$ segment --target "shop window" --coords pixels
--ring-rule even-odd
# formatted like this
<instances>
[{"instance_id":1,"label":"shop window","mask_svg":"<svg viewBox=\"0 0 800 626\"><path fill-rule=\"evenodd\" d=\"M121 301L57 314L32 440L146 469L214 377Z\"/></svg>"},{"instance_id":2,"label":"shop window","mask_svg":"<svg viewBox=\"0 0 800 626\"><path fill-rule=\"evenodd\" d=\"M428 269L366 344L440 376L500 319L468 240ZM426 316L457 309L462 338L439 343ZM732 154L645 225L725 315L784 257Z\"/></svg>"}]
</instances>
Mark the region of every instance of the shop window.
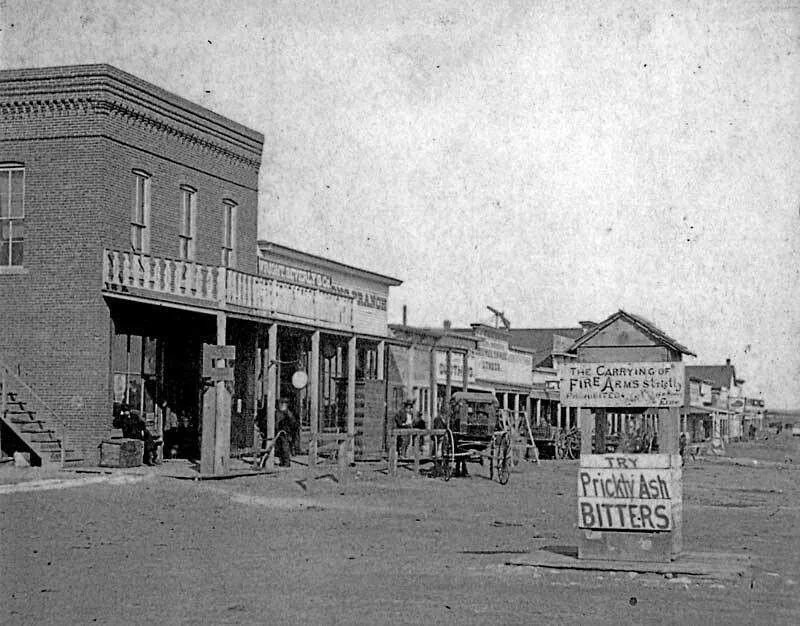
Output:
<instances>
[{"instance_id":1,"label":"shop window","mask_svg":"<svg viewBox=\"0 0 800 626\"><path fill-rule=\"evenodd\" d=\"M429 389L425 388L420 388L418 396L418 403L417 408L419 413L424 416L430 415L429 393Z\"/></svg>"},{"instance_id":2,"label":"shop window","mask_svg":"<svg viewBox=\"0 0 800 626\"><path fill-rule=\"evenodd\" d=\"M123 410L129 410L132 414L142 418L148 423L153 421L156 413L159 342L156 338L124 333L114 335L112 349L112 361L114 416L118 417Z\"/></svg>"},{"instance_id":3,"label":"shop window","mask_svg":"<svg viewBox=\"0 0 800 626\"><path fill-rule=\"evenodd\" d=\"M140 170L134 170L134 187L132 195L131 222L131 246L134 251L145 254L149 254L150 244L149 226L150 220L150 175Z\"/></svg>"},{"instance_id":4,"label":"shop window","mask_svg":"<svg viewBox=\"0 0 800 626\"><path fill-rule=\"evenodd\" d=\"M197 212L196 201L196 190L191 187L183 185L180 189L181 193L180 221L179 242L179 258L189 260L195 260L195 249Z\"/></svg>"},{"instance_id":5,"label":"shop window","mask_svg":"<svg viewBox=\"0 0 800 626\"><path fill-rule=\"evenodd\" d=\"M368 346L360 345L357 350L356 369L356 378L359 380L375 380L379 378L378 373L378 355L376 346Z\"/></svg>"},{"instance_id":6,"label":"shop window","mask_svg":"<svg viewBox=\"0 0 800 626\"><path fill-rule=\"evenodd\" d=\"M25 185L24 168L20 165L0 165L0 268L22 267L23 259L25 232L25 216L24 197Z\"/></svg>"},{"instance_id":7,"label":"shop window","mask_svg":"<svg viewBox=\"0 0 800 626\"><path fill-rule=\"evenodd\" d=\"M222 266L227 267L236 267L236 261L237 217L238 207L232 200L223 200L223 231L221 261Z\"/></svg>"}]
</instances>

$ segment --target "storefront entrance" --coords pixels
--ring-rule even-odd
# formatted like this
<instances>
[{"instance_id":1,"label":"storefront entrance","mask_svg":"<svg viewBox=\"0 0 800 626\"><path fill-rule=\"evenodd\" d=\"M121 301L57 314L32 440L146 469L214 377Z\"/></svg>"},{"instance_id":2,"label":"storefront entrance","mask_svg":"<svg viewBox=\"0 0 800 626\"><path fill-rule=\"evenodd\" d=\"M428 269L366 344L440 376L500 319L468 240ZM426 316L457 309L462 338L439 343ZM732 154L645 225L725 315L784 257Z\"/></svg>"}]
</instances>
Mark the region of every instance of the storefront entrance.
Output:
<instances>
[{"instance_id":1,"label":"storefront entrance","mask_svg":"<svg viewBox=\"0 0 800 626\"><path fill-rule=\"evenodd\" d=\"M151 435L164 441L161 453L166 458L199 459L199 446L202 382L200 375L202 342L211 342L214 329L212 317L188 312L152 307L141 304L119 302L110 305L112 318L110 374L111 378L112 426L119 427L121 417L126 410L135 418L142 419Z\"/></svg>"}]
</instances>

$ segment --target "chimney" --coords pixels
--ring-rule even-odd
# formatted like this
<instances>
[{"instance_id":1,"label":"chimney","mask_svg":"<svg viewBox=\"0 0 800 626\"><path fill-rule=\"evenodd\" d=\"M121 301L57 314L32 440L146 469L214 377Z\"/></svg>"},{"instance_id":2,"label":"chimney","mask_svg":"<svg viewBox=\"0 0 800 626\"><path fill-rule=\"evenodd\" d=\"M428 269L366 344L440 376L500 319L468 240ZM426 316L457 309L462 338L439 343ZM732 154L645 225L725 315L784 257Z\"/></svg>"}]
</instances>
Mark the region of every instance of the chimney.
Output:
<instances>
[{"instance_id":1,"label":"chimney","mask_svg":"<svg viewBox=\"0 0 800 626\"><path fill-rule=\"evenodd\" d=\"M732 359L728 358L726 360L726 366L730 366L731 364L731 360Z\"/></svg>"},{"instance_id":2,"label":"chimney","mask_svg":"<svg viewBox=\"0 0 800 626\"><path fill-rule=\"evenodd\" d=\"M407 326L407 305L403 305L402 308L402 324L403 326Z\"/></svg>"},{"instance_id":3,"label":"chimney","mask_svg":"<svg viewBox=\"0 0 800 626\"><path fill-rule=\"evenodd\" d=\"M448 332L451 328L451 321L449 320L444 320L443 325L444 329Z\"/></svg>"}]
</instances>

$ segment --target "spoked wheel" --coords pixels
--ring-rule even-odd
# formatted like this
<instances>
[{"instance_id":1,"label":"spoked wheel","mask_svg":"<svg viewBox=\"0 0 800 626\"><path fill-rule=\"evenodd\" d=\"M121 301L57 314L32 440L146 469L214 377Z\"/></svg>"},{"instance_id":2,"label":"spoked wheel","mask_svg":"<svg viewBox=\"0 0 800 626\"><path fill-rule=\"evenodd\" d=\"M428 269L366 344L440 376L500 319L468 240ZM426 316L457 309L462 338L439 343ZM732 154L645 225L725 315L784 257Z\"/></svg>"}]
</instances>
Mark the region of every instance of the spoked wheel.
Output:
<instances>
[{"instance_id":1,"label":"spoked wheel","mask_svg":"<svg viewBox=\"0 0 800 626\"><path fill-rule=\"evenodd\" d=\"M581 442L579 434L574 433L566 438L566 454L567 458L572 459L577 459L580 455Z\"/></svg>"},{"instance_id":2,"label":"spoked wheel","mask_svg":"<svg viewBox=\"0 0 800 626\"><path fill-rule=\"evenodd\" d=\"M497 472L498 482L503 485L507 484L509 480L512 461L511 454L511 441L508 433L503 433L499 438L495 447L495 459Z\"/></svg>"},{"instance_id":3,"label":"spoked wheel","mask_svg":"<svg viewBox=\"0 0 800 626\"><path fill-rule=\"evenodd\" d=\"M454 467L455 460L454 455L455 454L454 439L452 432L448 429L442 437L441 444L441 463L442 475L445 481L449 481L451 479Z\"/></svg>"},{"instance_id":4,"label":"spoked wheel","mask_svg":"<svg viewBox=\"0 0 800 626\"><path fill-rule=\"evenodd\" d=\"M555 453L556 459L564 459L567 454L567 445L566 438L563 432L559 432L556 438L555 443Z\"/></svg>"}]
</instances>

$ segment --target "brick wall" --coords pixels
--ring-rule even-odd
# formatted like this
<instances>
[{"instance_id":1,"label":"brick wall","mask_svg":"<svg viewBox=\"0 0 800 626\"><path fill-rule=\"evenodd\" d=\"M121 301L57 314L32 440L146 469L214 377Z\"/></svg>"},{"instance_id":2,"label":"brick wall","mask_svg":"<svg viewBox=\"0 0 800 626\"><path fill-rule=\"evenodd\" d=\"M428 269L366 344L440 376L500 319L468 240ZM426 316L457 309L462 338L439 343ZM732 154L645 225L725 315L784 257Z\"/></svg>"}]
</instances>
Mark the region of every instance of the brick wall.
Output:
<instances>
[{"instance_id":1,"label":"brick wall","mask_svg":"<svg viewBox=\"0 0 800 626\"><path fill-rule=\"evenodd\" d=\"M110 313L101 290L101 272L104 247L129 250L131 198L134 167L151 173L151 253L177 258L181 183L197 188L197 261L214 265L220 264L222 232L222 199L230 199L238 203L238 270L257 272L257 184L262 136L107 66L0 72L0 121L4 130L0 143L0 162L23 162L26 171L24 274L0 274L0 358L21 372L23 377L56 412L68 428L70 441L90 463L97 461L97 443L111 431L110 363Z\"/></svg>"}]
</instances>

